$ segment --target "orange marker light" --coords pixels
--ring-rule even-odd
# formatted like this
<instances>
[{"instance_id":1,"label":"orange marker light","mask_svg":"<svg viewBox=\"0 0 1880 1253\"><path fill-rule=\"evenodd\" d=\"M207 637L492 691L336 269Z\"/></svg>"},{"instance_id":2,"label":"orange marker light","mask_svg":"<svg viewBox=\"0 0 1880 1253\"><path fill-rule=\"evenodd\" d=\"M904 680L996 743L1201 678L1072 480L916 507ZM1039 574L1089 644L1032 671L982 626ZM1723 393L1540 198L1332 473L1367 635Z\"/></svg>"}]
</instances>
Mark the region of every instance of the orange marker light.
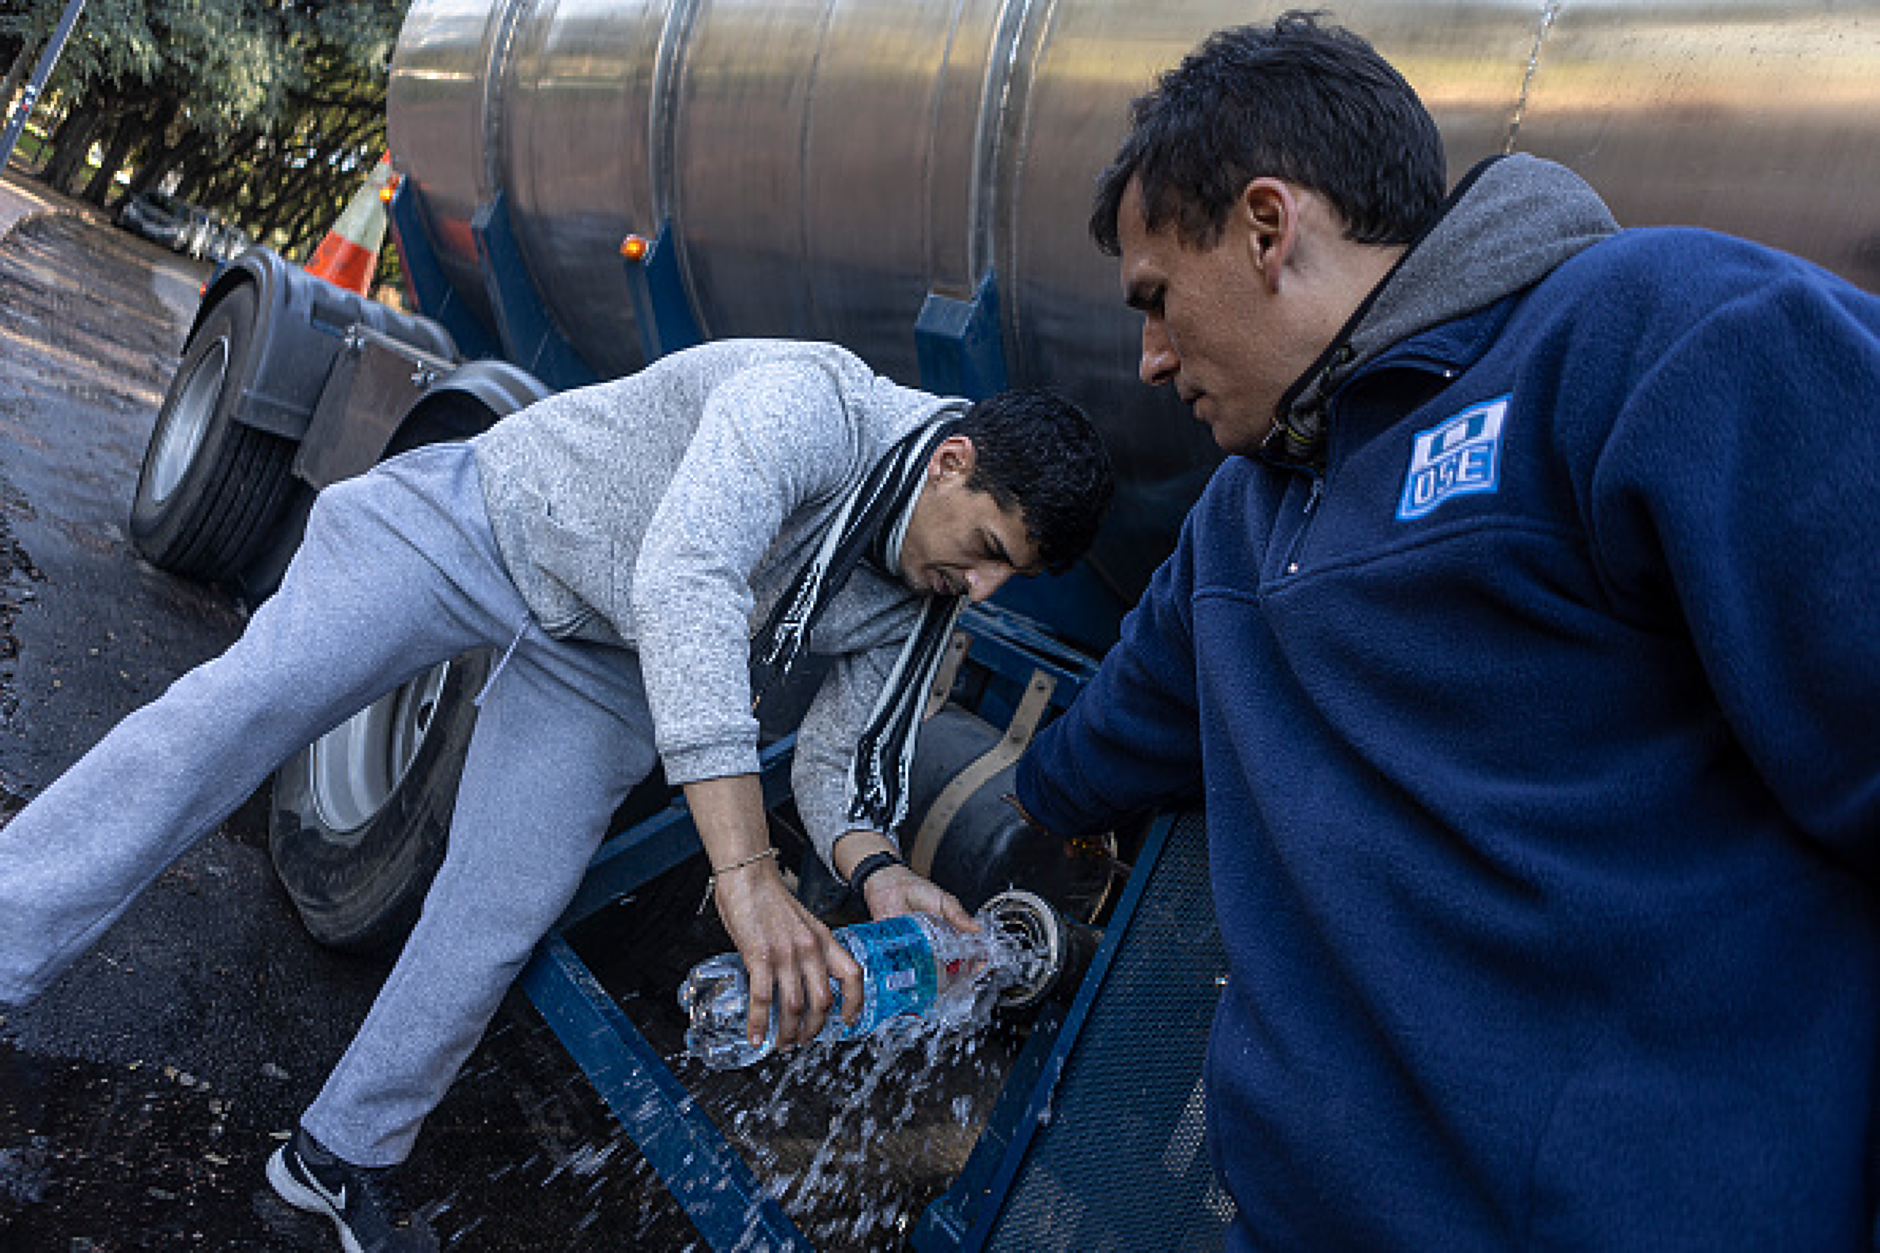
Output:
<instances>
[{"instance_id":1,"label":"orange marker light","mask_svg":"<svg viewBox=\"0 0 1880 1253\"><path fill-rule=\"evenodd\" d=\"M400 181L397 176L393 175L384 186L379 189L378 196L383 203L389 204L395 195Z\"/></svg>"},{"instance_id":2,"label":"orange marker light","mask_svg":"<svg viewBox=\"0 0 1880 1253\"><path fill-rule=\"evenodd\" d=\"M642 236L637 234L629 234L623 240L619 249L621 256L630 262L638 263L645 259L650 249L650 242Z\"/></svg>"}]
</instances>

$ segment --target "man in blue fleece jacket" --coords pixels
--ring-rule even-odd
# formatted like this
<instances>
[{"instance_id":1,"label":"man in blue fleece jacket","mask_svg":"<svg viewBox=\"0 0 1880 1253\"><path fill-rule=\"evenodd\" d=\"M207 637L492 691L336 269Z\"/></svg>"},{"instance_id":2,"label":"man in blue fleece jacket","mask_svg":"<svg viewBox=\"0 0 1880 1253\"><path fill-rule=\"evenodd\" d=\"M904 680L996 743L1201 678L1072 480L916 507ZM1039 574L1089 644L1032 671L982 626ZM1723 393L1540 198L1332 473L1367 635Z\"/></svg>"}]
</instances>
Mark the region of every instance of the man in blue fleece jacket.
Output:
<instances>
[{"instance_id":1,"label":"man in blue fleece jacket","mask_svg":"<svg viewBox=\"0 0 1880 1253\"><path fill-rule=\"evenodd\" d=\"M1880 301L1798 259L1696 229L1619 230L1593 191L1563 168L1518 155L1478 166L1446 200L1440 138L1408 84L1356 35L1294 15L1215 36L1134 106L1131 131L1100 185L1091 225L1143 319L1141 377L1174 386L1228 454L1090 690L1038 743L1019 772L1018 798L1041 825L1070 835L1149 807L1204 799L1216 906L1230 964L1206 1069L1211 1152L1238 1210L1231 1249L1847 1249L1873 1242L1880 960L1875 890L1880 813L1880 642L1870 596L1880 573Z\"/></svg>"}]
</instances>

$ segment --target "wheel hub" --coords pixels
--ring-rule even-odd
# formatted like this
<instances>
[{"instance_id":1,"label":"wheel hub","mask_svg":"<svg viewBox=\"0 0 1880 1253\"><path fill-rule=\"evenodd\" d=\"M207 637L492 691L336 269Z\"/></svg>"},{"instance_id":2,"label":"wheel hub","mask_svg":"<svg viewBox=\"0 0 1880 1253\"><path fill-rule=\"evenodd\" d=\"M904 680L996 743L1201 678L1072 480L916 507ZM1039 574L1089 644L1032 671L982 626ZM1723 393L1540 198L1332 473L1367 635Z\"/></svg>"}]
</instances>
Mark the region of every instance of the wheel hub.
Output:
<instances>
[{"instance_id":1,"label":"wheel hub","mask_svg":"<svg viewBox=\"0 0 1880 1253\"><path fill-rule=\"evenodd\" d=\"M381 811L409 769L430 729L450 665L443 663L378 700L314 743L309 750L310 795L320 818L330 831L341 835L361 831Z\"/></svg>"},{"instance_id":2,"label":"wheel hub","mask_svg":"<svg viewBox=\"0 0 1880 1253\"><path fill-rule=\"evenodd\" d=\"M161 506L169 499L193 462L209 428L227 376L230 353L229 339L222 335L198 361L154 438L147 481L151 503Z\"/></svg>"}]
</instances>

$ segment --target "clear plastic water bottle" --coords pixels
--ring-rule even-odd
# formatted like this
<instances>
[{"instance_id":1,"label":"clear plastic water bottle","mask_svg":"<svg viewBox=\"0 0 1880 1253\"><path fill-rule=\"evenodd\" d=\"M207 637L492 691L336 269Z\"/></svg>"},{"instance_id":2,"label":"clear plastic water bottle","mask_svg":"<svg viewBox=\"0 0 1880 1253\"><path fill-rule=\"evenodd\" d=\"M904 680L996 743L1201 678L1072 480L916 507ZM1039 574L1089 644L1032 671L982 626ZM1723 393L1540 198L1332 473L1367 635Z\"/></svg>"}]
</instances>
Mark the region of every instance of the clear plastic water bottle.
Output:
<instances>
[{"instance_id":1,"label":"clear plastic water bottle","mask_svg":"<svg viewBox=\"0 0 1880 1253\"><path fill-rule=\"evenodd\" d=\"M918 1020L945 1030L971 1019L981 1000L996 996L1001 982L993 974L996 940L992 928L976 933L959 931L930 915L914 913L838 929L833 933L862 968L864 1005L854 1025L843 1022L840 984L830 979L836 1001L817 1040L851 1039ZM751 1045L745 1032L749 1009L748 977L740 956L732 951L697 964L679 990L678 1000L691 1022L686 1035L687 1051L716 1070L753 1064L775 1049L779 1013L773 1001L767 1034L761 1045Z\"/></svg>"}]
</instances>

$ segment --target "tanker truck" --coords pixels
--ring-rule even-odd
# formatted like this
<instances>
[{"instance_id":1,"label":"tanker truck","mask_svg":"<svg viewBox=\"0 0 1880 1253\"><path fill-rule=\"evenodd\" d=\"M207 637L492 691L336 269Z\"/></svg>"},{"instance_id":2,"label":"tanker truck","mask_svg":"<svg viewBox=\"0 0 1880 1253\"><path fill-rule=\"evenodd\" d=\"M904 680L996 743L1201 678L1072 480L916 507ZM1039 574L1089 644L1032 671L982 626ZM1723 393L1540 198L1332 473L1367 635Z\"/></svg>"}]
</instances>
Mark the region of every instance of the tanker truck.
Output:
<instances>
[{"instance_id":1,"label":"tanker truck","mask_svg":"<svg viewBox=\"0 0 1880 1253\"><path fill-rule=\"evenodd\" d=\"M219 271L205 293L153 434L130 514L132 539L155 566L264 597L280 577L316 491L406 448L469 435L552 391L627 374L665 353L714 337L835 340L899 381L969 398L1008 385L1057 387L1093 414L1119 468L1113 513L1087 560L1064 577L1016 582L963 620L923 737L907 839L916 865L974 904L1007 887L1031 888L1103 936L1087 972L1041 1012L992 1121L952 1189L921 1218L920 1247L1090 1248L1218 1241L1225 1207L1197 1150L1200 1047L1220 978L1196 814L1160 815L1094 849L1043 848L998 800L1029 734L1077 694L1220 457L1170 392L1136 380L1138 322L1118 299L1114 265L1085 239L1088 191L1121 136L1128 101L1215 28L1274 17L1281 7L1198 0L413 0L392 63L388 103L393 225L415 312L403 313L339 290L258 247ZM1348 0L1335 12L1403 70L1442 126L1452 179L1493 153L1525 152L1563 162L1594 184L1625 226L1685 222L1759 239L1880 290L1880 5L1833 3ZM380 946L408 925L437 860L487 658L470 655L411 681L304 750L274 780L270 846L283 883L315 937L343 948ZM523 978L526 989L716 1248L737 1242L755 1205L771 1247L805 1247L555 932ZM567 924L682 872L697 851L682 811L656 783L627 802ZM788 719L765 729L767 796L788 829ZM809 855L798 867L800 893L826 903L833 887ZM1128 1107L1131 1144L1077 1131L1079 1117L1108 1129Z\"/></svg>"}]
</instances>

